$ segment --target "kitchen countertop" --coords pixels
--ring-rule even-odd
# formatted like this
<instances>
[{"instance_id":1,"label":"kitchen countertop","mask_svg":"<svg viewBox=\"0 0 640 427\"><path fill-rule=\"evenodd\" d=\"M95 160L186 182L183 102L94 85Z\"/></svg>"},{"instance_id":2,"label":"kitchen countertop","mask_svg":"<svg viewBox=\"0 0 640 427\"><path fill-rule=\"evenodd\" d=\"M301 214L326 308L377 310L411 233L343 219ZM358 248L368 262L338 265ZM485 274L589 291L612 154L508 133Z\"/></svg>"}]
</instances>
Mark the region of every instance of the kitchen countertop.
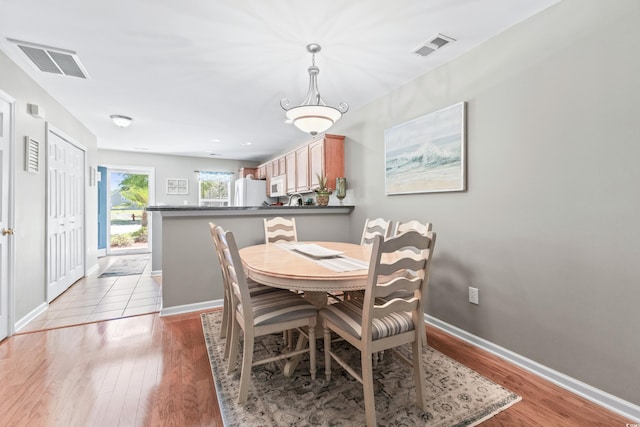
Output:
<instances>
[{"instance_id":1,"label":"kitchen countertop","mask_svg":"<svg viewBox=\"0 0 640 427\"><path fill-rule=\"evenodd\" d=\"M222 216L231 214L236 215L260 215L285 214L289 215L296 214L319 214L326 213L337 214L341 213L348 214L352 212L356 207L352 205L346 205L342 206L338 205L320 206L315 205L307 206L275 206L215 207L192 205L157 205L155 206L148 206L146 210L152 212L157 212L162 216L195 216L199 215L208 216Z\"/></svg>"}]
</instances>

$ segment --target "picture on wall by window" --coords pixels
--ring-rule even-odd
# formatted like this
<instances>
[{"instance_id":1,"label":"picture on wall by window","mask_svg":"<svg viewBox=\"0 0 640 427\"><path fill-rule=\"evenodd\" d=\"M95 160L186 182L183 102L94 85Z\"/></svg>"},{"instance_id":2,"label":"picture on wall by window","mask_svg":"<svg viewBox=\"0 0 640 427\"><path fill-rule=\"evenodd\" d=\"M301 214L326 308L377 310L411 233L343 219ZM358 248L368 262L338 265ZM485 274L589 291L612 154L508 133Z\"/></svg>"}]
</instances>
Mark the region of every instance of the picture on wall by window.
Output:
<instances>
[{"instance_id":1,"label":"picture on wall by window","mask_svg":"<svg viewBox=\"0 0 640 427\"><path fill-rule=\"evenodd\" d=\"M466 119L466 103L461 102L385 130L385 191L387 195L417 193L462 191L466 190L466 161L465 157L466 135L465 127Z\"/></svg>"},{"instance_id":2,"label":"picture on wall by window","mask_svg":"<svg viewBox=\"0 0 640 427\"><path fill-rule=\"evenodd\" d=\"M189 194L189 183L188 179L167 179L167 189L165 193L175 195L184 195Z\"/></svg>"}]
</instances>

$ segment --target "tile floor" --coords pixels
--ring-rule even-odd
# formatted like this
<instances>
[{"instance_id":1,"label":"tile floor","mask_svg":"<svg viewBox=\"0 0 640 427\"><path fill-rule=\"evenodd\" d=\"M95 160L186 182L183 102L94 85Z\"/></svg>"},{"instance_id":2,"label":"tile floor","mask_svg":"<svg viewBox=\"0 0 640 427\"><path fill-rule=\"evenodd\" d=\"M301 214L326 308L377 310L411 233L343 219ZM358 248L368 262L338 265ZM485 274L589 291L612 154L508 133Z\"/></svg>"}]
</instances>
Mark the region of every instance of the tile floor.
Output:
<instances>
[{"instance_id":1,"label":"tile floor","mask_svg":"<svg viewBox=\"0 0 640 427\"><path fill-rule=\"evenodd\" d=\"M78 281L52 302L47 310L16 333L21 333L113 319L157 312L161 309L161 276L154 277L150 276L151 267L150 254L112 256L100 258L98 271ZM137 258L147 258L149 261L142 274L101 278L97 277L117 259L122 257Z\"/></svg>"}]
</instances>

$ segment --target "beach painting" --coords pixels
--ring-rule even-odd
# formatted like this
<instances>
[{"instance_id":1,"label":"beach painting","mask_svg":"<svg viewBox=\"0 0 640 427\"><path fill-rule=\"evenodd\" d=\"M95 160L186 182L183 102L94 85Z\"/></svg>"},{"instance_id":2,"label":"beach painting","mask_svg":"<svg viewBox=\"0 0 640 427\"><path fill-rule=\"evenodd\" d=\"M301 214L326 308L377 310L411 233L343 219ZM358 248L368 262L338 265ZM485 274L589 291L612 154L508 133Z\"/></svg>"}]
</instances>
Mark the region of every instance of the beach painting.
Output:
<instances>
[{"instance_id":1,"label":"beach painting","mask_svg":"<svg viewBox=\"0 0 640 427\"><path fill-rule=\"evenodd\" d=\"M385 130L385 191L387 195L400 194L462 191L466 190L465 137L466 102L461 102Z\"/></svg>"}]
</instances>

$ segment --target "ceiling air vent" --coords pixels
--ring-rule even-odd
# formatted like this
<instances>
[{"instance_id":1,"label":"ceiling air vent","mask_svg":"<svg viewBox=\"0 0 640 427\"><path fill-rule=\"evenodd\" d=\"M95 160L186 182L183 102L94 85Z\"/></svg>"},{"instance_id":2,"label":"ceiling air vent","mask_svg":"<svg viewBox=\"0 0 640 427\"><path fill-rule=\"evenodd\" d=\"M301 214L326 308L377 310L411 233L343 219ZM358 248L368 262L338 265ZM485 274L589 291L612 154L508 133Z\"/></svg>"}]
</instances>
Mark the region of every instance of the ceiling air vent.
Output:
<instances>
[{"instance_id":1,"label":"ceiling air vent","mask_svg":"<svg viewBox=\"0 0 640 427\"><path fill-rule=\"evenodd\" d=\"M441 34L437 34L429 40L422 44L418 47L412 51L416 55L424 57L429 55L439 49L455 41L456 40L452 38Z\"/></svg>"},{"instance_id":2,"label":"ceiling air vent","mask_svg":"<svg viewBox=\"0 0 640 427\"><path fill-rule=\"evenodd\" d=\"M41 71L60 75L71 76L85 79L89 76L77 57L76 52L64 49L50 47L8 38L7 40L17 45L22 51L35 65Z\"/></svg>"}]
</instances>

